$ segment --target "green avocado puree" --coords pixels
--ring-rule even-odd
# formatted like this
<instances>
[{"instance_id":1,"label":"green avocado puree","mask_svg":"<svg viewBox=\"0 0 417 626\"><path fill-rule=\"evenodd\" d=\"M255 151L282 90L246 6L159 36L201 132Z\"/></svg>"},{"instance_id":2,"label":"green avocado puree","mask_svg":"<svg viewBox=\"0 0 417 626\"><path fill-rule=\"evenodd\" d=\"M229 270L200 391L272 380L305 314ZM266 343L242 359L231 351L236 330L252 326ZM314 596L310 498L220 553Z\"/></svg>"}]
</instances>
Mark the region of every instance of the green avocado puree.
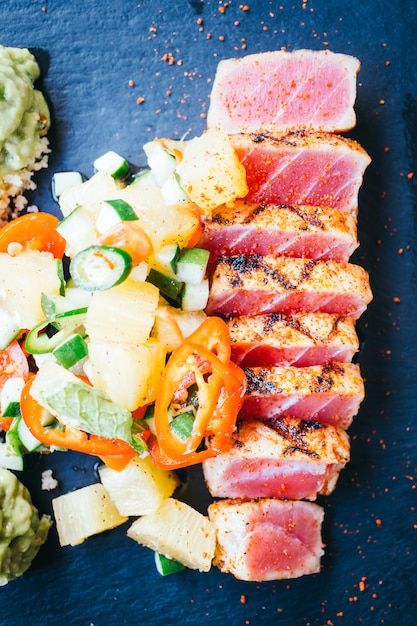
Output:
<instances>
[{"instance_id":1,"label":"green avocado puree","mask_svg":"<svg viewBox=\"0 0 417 626\"><path fill-rule=\"evenodd\" d=\"M32 503L29 491L17 478L13 473L5 469L0 469L0 586L4 585L22 575L29 567L32 561L37 554L42 544L46 541L49 529L52 523L50 518L45 515L40 518L37 510Z\"/></svg>"},{"instance_id":2,"label":"green avocado puree","mask_svg":"<svg viewBox=\"0 0 417 626\"><path fill-rule=\"evenodd\" d=\"M26 167L34 161L38 152L37 145L42 135L46 134L50 124L50 116L47 104L42 93L33 86L40 74L40 69L34 57L27 49L13 48L0 46L0 175L3 177Z\"/></svg>"}]
</instances>

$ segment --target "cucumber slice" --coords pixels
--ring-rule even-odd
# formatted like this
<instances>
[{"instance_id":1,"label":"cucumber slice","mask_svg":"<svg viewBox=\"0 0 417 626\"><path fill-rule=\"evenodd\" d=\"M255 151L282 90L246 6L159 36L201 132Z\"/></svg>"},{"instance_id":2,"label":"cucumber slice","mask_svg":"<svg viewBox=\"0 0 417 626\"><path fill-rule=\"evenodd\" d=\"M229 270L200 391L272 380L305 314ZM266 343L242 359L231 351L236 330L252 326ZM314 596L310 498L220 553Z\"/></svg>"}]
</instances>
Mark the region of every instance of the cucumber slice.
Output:
<instances>
[{"instance_id":1,"label":"cucumber slice","mask_svg":"<svg viewBox=\"0 0 417 626\"><path fill-rule=\"evenodd\" d=\"M88 355L88 347L87 343L81 335L74 333L64 339L64 341L57 346L52 352L59 363L67 369L69 369L79 361Z\"/></svg>"},{"instance_id":2,"label":"cucumber slice","mask_svg":"<svg viewBox=\"0 0 417 626\"><path fill-rule=\"evenodd\" d=\"M42 293L41 296L41 307L45 317L49 319L53 319L56 315L70 311L74 309L74 305L67 297L60 295L53 295Z\"/></svg>"},{"instance_id":3,"label":"cucumber slice","mask_svg":"<svg viewBox=\"0 0 417 626\"><path fill-rule=\"evenodd\" d=\"M195 414L193 410L188 410L190 411L185 411L179 414L172 419L170 423L170 429L180 440L185 441L191 435L195 418Z\"/></svg>"},{"instance_id":4,"label":"cucumber slice","mask_svg":"<svg viewBox=\"0 0 417 626\"><path fill-rule=\"evenodd\" d=\"M169 176L163 184L161 188L161 192L168 206L171 206L190 202L189 196L187 194L181 186L179 177L177 173L173 171Z\"/></svg>"},{"instance_id":5,"label":"cucumber slice","mask_svg":"<svg viewBox=\"0 0 417 626\"><path fill-rule=\"evenodd\" d=\"M23 419L20 419L18 423L18 435L20 440L27 452L32 452L36 450L43 445L31 432L26 424Z\"/></svg>"},{"instance_id":6,"label":"cucumber slice","mask_svg":"<svg viewBox=\"0 0 417 626\"><path fill-rule=\"evenodd\" d=\"M101 235L122 221L134 221L138 220L138 216L130 204L121 199L117 199L113 200L107 200L103 202L98 216L96 222L96 228Z\"/></svg>"},{"instance_id":7,"label":"cucumber slice","mask_svg":"<svg viewBox=\"0 0 417 626\"><path fill-rule=\"evenodd\" d=\"M94 245L76 254L70 264L70 272L77 286L88 291L97 291L105 290L124 281L129 274L132 267L132 258L127 252L120 248L109 246Z\"/></svg>"},{"instance_id":8,"label":"cucumber slice","mask_svg":"<svg viewBox=\"0 0 417 626\"><path fill-rule=\"evenodd\" d=\"M160 270L164 273L166 272L176 274L177 270L177 264L180 257L180 248L177 243L173 243L161 247L153 256L157 266L156 269Z\"/></svg>"},{"instance_id":9,"label":"cucumber slice","mask_svg":"<svg viewBox=\"0 0 417 626\"><path fill-rule=\"evenodd\" d=\"M200 284L206 275L207 265L210 255L209 251L201 248L185 248L181 250L180 257L177 264L177 277L184 282L196 285Z\"/></svg>"},{"instance_id":10,"label":"cucumber slice","mask_svg":"<svg viewBox=\"0 0 417 626\"><path fill-rule=\"evenodd\" d=\"M20 401L21 393L25 383L24 379L21 377L15 377L6 380L0 392L0 406L2 417L15 417L20 414Z\"/></svg>"},{"instance_id":11,"label":"cucumber slice","mask_svg":"<svg viewBox=\"0 0 417 626\"><path fill-rule=\"evenodd\" d=\"M158 186L162 186L168 178L176 169L176 158L172 155L168 153L158 141L151 141L144 145L144 150L147 157L148 164L150 168Z\"/></svg>"},{"instance_id":12,"label":"cucumber slice","mask_svg":"<svg viewBox=\"0 0 417 626\"><path fill-rule=\"evenodd\" d=\"M162 554L155 552L155 562L157 570L162 576L165 576L176 573L185 569L185 566L181 563Z\"/></svg>"},{"instance_id":13,"label":"cucumber slice","mask_svg":"<svg viewBox=\"0 0 417 626\"><path fill-rule=\"evenodd\" d=\"M14 340L21 330L19 325L16 322L13 316L7 311L0 307L0 350L6 349L13 340Z\"/></svg>"},{"instance_id":14,"label":"cucumber slice","mask_svg":"<svg viewBox=\"0 0 417 626\"><path fill-rule=\"evenodd\" d=\"M63 192L82 183L83 183L83 177L80 172L72 171L66 171L64 172L57 172L53 175L52 180L52 194L54 199L58 201Z\"/></svg>"},{"instance_id":15,"label":"cucumber slice","mask_svg":"<svg viewBox=\"0 0 417 626\"><path fill-rule=\"evenodd\" d=\"M137 173L132 179L129 185L140 186L157 186L156 180L151 170L149 169L145 169Z\"/></svg>"},{"instance_id":16,"label":"cucumber slice","mask_svg":"<svg viewBox=\"0 0 417 626\"><path fill-rule=\"evenodd\" d=\"M79 205L57 225L56 230L63 236L67 243L66 254L71 257L81 250L84 249L94 243L98 237L98 233L96 228L94 216L83 206Z\"/></svg>"},{"instance_id":17,"label":"cucumber slice","mask_svg":"<svg viewBox=\"0 0 417 626\"><path fill-rule=\"evenodd\" d=\"M114 151L108 151L108 152L99 157L93 162L94 168L98 171L103 171L111 175L115 179L125 179L130 172L130 166L127 160Z\"/></svg>"},{"instance_id":18,"label":"cucumber slice","mask_svg":"<svg viewBox=\"0 0 417 626\"><path fill-rule=\"evenodd\" d=\"M196 284L185 283L181 295L181 309L184 311L197 311L204 310L207 305L209 294L209 282L207 278L204 278L199 284L195 285Z\"/></svg>"},{"instance_id":19,"label":"cucumber slice","mask_svg":"<svg viewBox=\"0 0 417 626\"><path fill-rule=\"evenodd\" d=\"M0 467L7 469L21 471L24 469L24 465L23 456L15 454L10 454L9 448L6 443L0 442Z\"/></svg>"},{"instance_id":20,"label":"cucumber slice","mask_svg":"<svg viewBox=\"0 0 417 626\"><path fill-rule=\"evenodd\" d=\"M168 275L161 272L152 268L149 272L147 279L147 281L151 283L157 287L163 295L171 300L176 300L180 294L183 287L183 283L173 276Z\"/></svg>"},{"instance_id":21,"label":"cucumber slice","mask_svg":"<svg viewBox=\"0 0 417 626\"><path fill-rule=\"evenodd\" d=\"M51 320L48 319L41 322L31 329L26 338L25 346L27 351L31 354L45 354L51 352L84 323L87 309L81 308L58 314Z\"/></svg>"}]
</instances>

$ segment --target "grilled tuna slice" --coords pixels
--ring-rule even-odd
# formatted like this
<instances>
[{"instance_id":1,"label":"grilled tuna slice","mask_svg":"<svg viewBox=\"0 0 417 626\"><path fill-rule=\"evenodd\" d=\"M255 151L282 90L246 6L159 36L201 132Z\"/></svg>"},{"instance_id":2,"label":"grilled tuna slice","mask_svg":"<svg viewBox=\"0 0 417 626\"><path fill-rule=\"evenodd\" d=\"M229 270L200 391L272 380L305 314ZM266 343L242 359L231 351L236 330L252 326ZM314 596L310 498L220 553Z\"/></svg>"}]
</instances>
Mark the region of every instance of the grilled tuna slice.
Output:
<instances>
[{"instance_id":1,"label":"grilled tuna slice","mask_svg":"<svg viewBox=\"0 0 417 626\"><path fill-rule=\"evenodd\" d=\"M328 424L291 418L277 419L238 421L238 429L234 434L227 449L219 455L204 462L203 467L205 480L212 497L251 499L259 497L272 497L281 499L296 500L302 499L315 500L318 494L329 495L334 490L340 472L349 460L349 437L345 431Z\"/></svg>"},{"instance_id":2,"label":"grilled tuna slice","mask_svg":"<svg viewBox=\"0 0 417 626\"><path fill-rule=\"evenodd\" d=\"M323 133L293 132L274 137L263 134L239 134L230 136L231 142L241 162L245 166L247 183L249 191L245 198L248 202L259 202L283 204L329 206L340 210L357 212L358 193L363 177L364 172L370 161L368 154L357 142L344 137Z\"/></svg>"},{"instance_id":3,"label":"grilled tuna slice","mask_svg":"<svg viewBox=\"0 0 417 626\"><path fill-rule=\"evenodd\" d=\"M255 315L265 313L322 312L358 318L365 310L372 297L368 274L362 267L349 263L340 263L333 261L318 261L309 259L254 255L250 256L220 257L213 275L207 309L208 314L216 313L227 316Z\"/></svg>"},{"instance_id":4,"label":"grilled tuna slice","mask_svg":"<svg viewBox=\"0 0 417 626\"><path fill-rule=\"evenodd\" d=\"M287 367L258 367L245 369L248 385L239 417L247 419L261 419L290 417L327 423L345 429L349 427L364 397L364 384L357 364L330 363L325 365L310 366L305 368Z\"/></svg>"},{"instance_id":5,"label":"grilled tuna slice","mask_svg":"<svg viewBox=\"0 0 417 626\"><path fill-rule=\"evenodd\" d=\"M222 126L227 133L264 131L272 133L302 128L340 132L351 128L357 123L353 107L356 97L356 76L360 67L359 61L351 56L324 51L299 50L291 52L274 51L250 55L240 58L223 60L218 64L211 95L207 121L209 127Z\"/></svg>"},{"instance_id":6,"label":"grilled tuna slice","mask_svg":"<svg viewBox=\"0 0 417 626\"><path fill-rule=\"evenodd\" d=\"M324 516L323 508L313 502L297 501L285 501L267 498L243 502L232 500L220 500L208 506L208 518L214 523L217 533L217 543L213 563L223 572L231 573L238 579L246 581L263 581L296 578L305 575L320 572L320 559L323 554L323 545L321 535L321 528Z\"/></svg>"},{"instance_id":7,"label":"grilled tuna slice","mask_svg":"<svg viewBox=\"0 0 417 626\"><path fill-rule=\"evenodd\" d=\"M223 205L213 211L211 220L207 221L199 245L211 251L211 263L219 256L246 255L279 255L327 260L347 261L358 246L356 216L328 207L296 206L255 203L250 203L240 200L231 207Z\"/></svg>"},{"instance_id":8,"label":"grilled tuna slice","mask_svg":"<svg viewBox=\"0 0 417 626\"><path fill-rule=\"evenodd\" d=\"M359 343L355 328L355 321L351 318L323 313L293 314L270 314L232 318L228 322L233 361L242 367L271 366L290 365L300 367L336 361L346 363L351 362L359 347Z\"/></svg>"}]
</instances>

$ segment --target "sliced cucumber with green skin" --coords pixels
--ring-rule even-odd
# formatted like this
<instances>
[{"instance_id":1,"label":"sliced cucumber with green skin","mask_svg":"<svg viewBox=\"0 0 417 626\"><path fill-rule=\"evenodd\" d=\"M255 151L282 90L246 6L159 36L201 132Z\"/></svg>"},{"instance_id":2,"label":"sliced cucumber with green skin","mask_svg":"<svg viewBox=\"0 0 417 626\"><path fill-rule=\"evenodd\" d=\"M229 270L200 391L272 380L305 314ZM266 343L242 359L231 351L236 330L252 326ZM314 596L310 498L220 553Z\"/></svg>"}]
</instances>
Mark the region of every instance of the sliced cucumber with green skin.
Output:
<instances>
[{"instance_id":1,"label":"sliced cucumber with green skin","mask_svg":"<svg viewBox=\"0 0 417 626\"><path fill-rule=\"evenodd\" d=\"M21 393L25 384L23 377L14 377L6 380L0 392L0 406L2 417L15 417L20 414L20 401Z\"/></svg>"},{"instance_id":2,"label":"sliced cucumber with green skin","mask_svg":"<svg viewBox=\"0 0 417 626\"><path fill-rule=\"evenodd\" d=\"M122 221L135 221L139 219L131 205L121 199L116 199L112 200L107 200L102 203L101 208L96 221L96 228L101 235Z\"/></svg>"},{"instance_id":3,"label":"sliced cucumber with green skin","mask_svg":"<svg viewBox=\"0 0 417 626\"><path fill-rule=\"evenodd\" d=\"M154 405L151 405L147 407L143 420L147 425L150 431L154 434L156 434L155 424L154 409Z\"/></svg>"},{"instance_id":4,"label":"sliced cucumber with green skin","mask_svg":"<svg viewBox=\"0 0 417 626\"><path fill-rule=\"evenodd\" d=\"M155 552L155 562L157 570L162 576L165 576L176 573L185 569L185 566L180 562L165 556L159 553Z\"/></svg>"},{"instance_id":5,"label":"sliced cucumber with green skin","mask_svg":"<svg viewBox=\"0 0 417 626\"><path fill-rule=\"evenodd\" d=\"M43 445L31 432L26 424L23 419L20 419L18 423L18 427L17 429L19 438L25 449L29 452L33 452L39 448Z\"/></svg>"},{"instance_id":6,"label":"sliced cucumber with green skin","mask_svg":"<svg viewBox=\"0 0 417 626\"><path fill-rule=\"evenodd\" d=\"M137 173L131 180L130 185L139 186L156 186L157 183L153 174L150 169L145 169Z\"/></svg>"},{"instance_id":7,"label":"sliced cucumber with green skin","mask_svg":"<svg viewBox=\"0 0 417 626\"><path fill-rule=\"evenodd\" d=\"M176 158L164 149L161 143L157 141L151 141L144 145L144 150L147 157L148 164L150 168L158 186L162 186L167 179L176 169Z\"/></svg>"},{"instance_id":8,"label":"sliced cucumber with green skin","mask_svg":"<svg viewBox=\"0 0 417 626\"><path fill-rule=\"evenodd\" d=\"M99 157L93 162L94 168L98 171L103 171L111 175L115 179L123 179L127 177L131 169L127 160L116 152L112 151L108 151L108 152Z\"/></svg>"},{"instance_id":9,"label":"sliced cucumber with green skin","mask_svg":"<svg viewBox=\"0 0 417 626\"><path fill-rule=\"evenodd\" d=\"M98 291L105 290L124 281L130 273L132 266L132 257L123 249L111 246L106 246L94 245L77 253L70 263L70 273L77 286L88 291Z\"/></svg>"},{"instance_id":10,"label":"sliced cucumber with green skin","mask_svg":"<svg viewBox=\"0 0 417 626\"><path fill-rule=\"evenodd\" d=\"M186 283L197 285L201 283L206 274L207 266L210 254L209 251L201 248L182 248L177 264L177 277L181 280Z\"/></svg>"},{"instance_id":11,"label":"sliced cucumber with green skin","mask_svg":"<svg viewBox=\"0 0 417 626\"><path fill-rule=\"evenodd\" d=\"M66 171L62 172L57 172L53 175L52 180L52 194L54 199L58 201L63 192L73 187L80 185L83 181L83 177L80 172L72 171Z\"/></svg>"},{"instance_id":12,"label":"sliced cucumber with green skin","mask_svg":"<svg viewBox=\"0 0 417 626\"><path fill-rule=\"evenodd\" d=\"M151 283L157 287L163 295L171 300L176 300L179 296L183 287L183 283L173 276L168 275L158 271L152 268L148 274L147 281Z\"/></svg>"},{"instance_id":13,"label":"sliced cucumber with green skin","mask_svg":"<svg viewBox=\"0 0 417 626\"><path fill-rule=\"evenodd\" d=\"M191 435L195 418L195 414L193 410L189 410L179 414L172 419L170 423L170 429L180 440L185 441Z\"/></svg>"},{"instance_id":14,"label":"sliced cucumber with green skin","mask_svg":"<svg viewBox=\"0 0 417 626\"><path fill-rule=\"evenodd\" d=\"M62 259L57 259L57 275L60 281L59 294L63 296L65 295L65 278L64 267Z\"/></svg>"},{"instance_id":15,"label":"sliced cucumber with green skin","mask_svg":"<svg viewBox=\"0 0 417 626\"><path fill-rule=\"evenodd\" d=\"M181 186L179 177L177 173L173 171L166 180L161 187L161 192L168 206L171 206L185 203L190 202L189 196L187 194Z\"/></svg>"},{"instance_id":16,"label":"sliced cucumber with green skin","mask_svg":"<svg viewBox=\"0 0 417 626\"><path fill-rule=\"evenodd\" d=\"M0 307L0 350L5 350L9 345L17 336L21 330L19 325L16 322L13 316L7 311Z\"/></svg>"},{"instance_id":17,"label":"sliced cucumber with green skin","mask_svg":"<svg viewBox=\"0 0 417 626\"><path fill-rule=\"evenodd\" d=\"M204 278L199 284L195 285L196 284L185 283L181 295L181 309L184 311L201 311L206 308L209 295L209 282L207 278Z\"/></svg>"},{"instance_id":18,"label":"sliced cucumber with green skin","mask_svg":"<svg viewBox=\"0 0 417 626\"><path fill-rule=\"evenodd\" d=\"M59 295L58 296L42 293L41 296L41 307L44 314L46 318L51 319L55 318L57 315L68 312L73 310L74 308L73 302L65 296Z\"/></svg>"},{"instance_id":19,"label":"sliced cucumber with green skin","mask_svg":"<svg viewBox=\"0 0 417 626\"><path fill-rule=\"evenodd\" d=\"M45 354L51 352L84 323L87 309L82 308L56 315L52 320L44 320L31 329L26 337L25 346L27 351L31 354Z\"/></svg>"},{"instance_id":20,"label":"sliced cucumber with green skin","mask_svg":"<svg viewBox=\"0 0 417 626\"><path fill-rule=\"evenodd\" d=\"M173 243L161 247L154 255L155 260L159 266L168 272L173 272L171 273L176 274L177 270L177 264L180 257L180 248L177 243Z\"/></svg>"},{"instance_id":21,"label":"sliced cucumber with green skin","mask_svg":"<svg viewBox=\"0 0 417 626\"><path fill-rule=\"evenodd\" d=\"M88 345L84 338L80 334L73 333L64 339L64 341L57 346L52 352L59 363L67 369L71 368L78 362L88 355Z\"/></svg>"},{"instance_id":22,"label":"sliced cucumber with green skin","mask_svg":"<svg viewBox=\"0 0 417 626\"><path fill-rule=\"evenodd\" d=\"M98 238L98 233L96 228L94 216L83 206L79 205L57 225L56 229L67 242L66 252L68 256L72 256L81 250L91 245Z\"/></svg>"},{"instance_id":23,"label":"sliced cucumber with green skin","mask_svg":"<svg viewBox=\"0 0 417 626\"><path fill-rule=\"evenodd\" d=\"M6 443L0 442L0 467L11 470L22 471L24 468L24 464L23 457L20 455L10 453L9 447Z\"/></svg>"}]
</instances>

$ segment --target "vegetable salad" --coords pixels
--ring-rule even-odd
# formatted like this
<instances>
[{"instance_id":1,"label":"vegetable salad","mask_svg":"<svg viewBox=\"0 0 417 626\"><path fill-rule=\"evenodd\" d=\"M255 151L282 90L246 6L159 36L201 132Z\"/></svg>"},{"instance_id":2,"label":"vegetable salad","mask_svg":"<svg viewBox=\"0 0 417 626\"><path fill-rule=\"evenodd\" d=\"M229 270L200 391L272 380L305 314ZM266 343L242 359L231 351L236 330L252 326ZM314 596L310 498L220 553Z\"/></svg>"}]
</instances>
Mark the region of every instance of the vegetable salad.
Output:
<instances>
[{"instance_id":1,"label":"vegetable salad","mask_svg":"<svg viewBox=\"0 0 417 626\"><path fill-rule=\"evenodd\" d=\"M141 517L127 534L157 552L159 572L176 570L170 560L207 571L214 549L213 532L202 532L201 515L171 497L178 483L173 470L200 462L223 451L233 431L246 387L244 372L231 361L228 329L221 319L204 315L209 289L206 271L209 253L197 245L212 208L246 194L245 173L222 130L211 130L188 142L156 140L144 146L149 168L133 174L126 159L110 151L95 161L95 175L84 181L77 172L62 172L54 175L54 192L64 218L60 220L50 214L32 213L20 217L0 229L0 279L3 296L1 308L0 356L2 363L0 380L1 426L6 435L0 446L0 466L21 471L28 453L73 450L99 457L103 463L102 486L64 495L52 501L61 545L80 543L88 536L124 522L130 514ZM163 531L182 522L185 526L184 545ZM88 520L74 531L73 512L87 505ZM132 497L132 486L139 491ZM134 500L133 509L125 504ZM152 518L159 511L158 523Z\"/></svg>"}]
</instances>

